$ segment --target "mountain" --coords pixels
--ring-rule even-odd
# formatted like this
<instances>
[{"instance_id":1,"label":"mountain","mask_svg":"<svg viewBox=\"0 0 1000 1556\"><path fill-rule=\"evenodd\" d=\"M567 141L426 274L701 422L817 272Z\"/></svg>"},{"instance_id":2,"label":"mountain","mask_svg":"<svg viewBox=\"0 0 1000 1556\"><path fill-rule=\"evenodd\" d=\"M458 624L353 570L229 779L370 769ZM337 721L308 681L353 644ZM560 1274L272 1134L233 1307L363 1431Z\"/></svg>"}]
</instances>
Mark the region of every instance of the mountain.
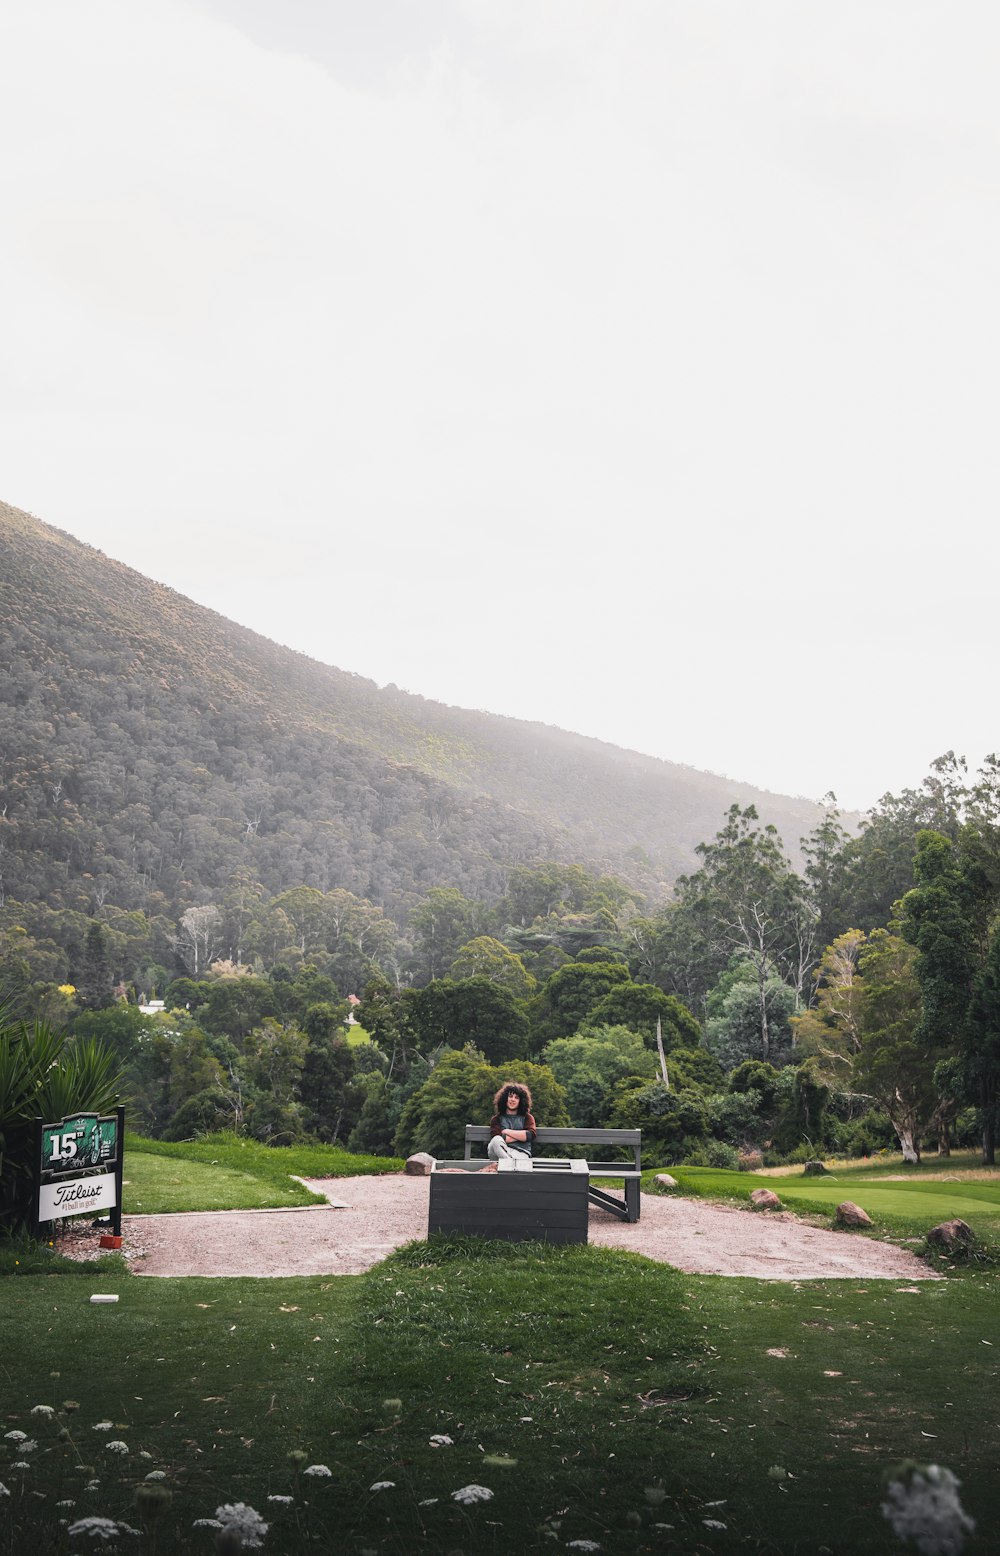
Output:
<instances>
[{"instance_id":1,"label":"mountain","mask_svg":"<svg viewBox=\"0 0 1000 1556\"><path fill-rule=\"evenodd\" d=\"M0 894L90 913L105 904L162 913L215 899L235 870L248 871L271 895L294 885L349 889L399 918L434 885L455 885L470 897L496 900L510 866L549 858L619 875L655 900L668 896L672 881L695 863L694 847L717 832L731 803L755 803L763 821L775 823L791 854L821 815L819 807L543 725L445 706L316 662L227 620L18 509L0 503Z\"/></svg>"}]
</instances>

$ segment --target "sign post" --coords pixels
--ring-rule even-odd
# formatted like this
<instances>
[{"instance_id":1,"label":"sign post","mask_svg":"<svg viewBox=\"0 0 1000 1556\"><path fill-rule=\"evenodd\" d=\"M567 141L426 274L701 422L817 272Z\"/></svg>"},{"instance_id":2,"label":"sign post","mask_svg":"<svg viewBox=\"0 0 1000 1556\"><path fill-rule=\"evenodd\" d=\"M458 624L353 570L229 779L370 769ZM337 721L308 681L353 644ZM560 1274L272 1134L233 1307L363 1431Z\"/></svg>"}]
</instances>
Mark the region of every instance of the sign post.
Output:
<instances>
[{"instance_id":1,"label":"sign post","mask_svg":"<svg viewBox=\"0 0 1000 1556\"><path fill-rule=\"evenodd\" d=\"M124 1107L119 1106L114 1115L102 1116L92 1113L80 1113L49 1124L36 1120L36 1178L32 1221L34 1234L38 1236L43 1223L82 1213L111 1210L110 1223L115 1238L120 1238L123 1174Z\"/></svg>"}]
</instances>

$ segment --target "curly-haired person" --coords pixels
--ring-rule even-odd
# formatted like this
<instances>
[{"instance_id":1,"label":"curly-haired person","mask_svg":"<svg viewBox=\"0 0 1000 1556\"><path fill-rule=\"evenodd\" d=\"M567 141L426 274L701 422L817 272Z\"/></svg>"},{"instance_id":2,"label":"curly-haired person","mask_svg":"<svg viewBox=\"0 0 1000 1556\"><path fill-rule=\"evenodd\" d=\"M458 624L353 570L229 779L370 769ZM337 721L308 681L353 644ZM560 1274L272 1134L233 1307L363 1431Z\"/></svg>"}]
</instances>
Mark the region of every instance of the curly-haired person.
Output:
<instances>
[{"instance_id":1,"label":"curly-haired person","mask_svg":"<svg viewBox=\"0 0 1000 1556\"><path fill-rule=\"evenodd\" d=\"M532 1148L537 1127L531 1111L532 1101L530 1089L520 1082L507 1081L497 1092L494 1099L494 1114L490 1121L490 1136L487 1151L491 1160L511 1159L515 1166L531 1167Z\"/></svg>"}]
</instances>

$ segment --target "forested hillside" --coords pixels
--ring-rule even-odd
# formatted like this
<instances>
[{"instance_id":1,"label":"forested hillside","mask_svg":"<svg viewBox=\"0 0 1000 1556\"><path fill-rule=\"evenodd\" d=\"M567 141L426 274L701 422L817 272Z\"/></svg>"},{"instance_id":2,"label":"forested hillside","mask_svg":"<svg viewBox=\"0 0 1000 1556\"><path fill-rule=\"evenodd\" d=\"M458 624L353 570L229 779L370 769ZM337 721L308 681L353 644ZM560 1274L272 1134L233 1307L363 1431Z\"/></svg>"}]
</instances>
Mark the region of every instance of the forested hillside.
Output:
<instances>
[{"instance_id":1,"label":"forested hillside","mask_svg":"<svg viewBox=\"0 0 1000 1556\"><path fill-rule=\"evenodd\" d=\"M485 902L500 898L511 866L546 858L618 874L651 902L662 900L731 803L755 803L764 822L774 822L794 855L799 839L816 823L820 809L547 727L446 707L309 660L190 602L19 510L0 504L0 894L90 915L107 907L175 916L219 896L236 872L248 873L270 895L303 884L324 892L341 887L378 905L400 922L431 887L448 885Z\"/></svg>"}]
</instances>

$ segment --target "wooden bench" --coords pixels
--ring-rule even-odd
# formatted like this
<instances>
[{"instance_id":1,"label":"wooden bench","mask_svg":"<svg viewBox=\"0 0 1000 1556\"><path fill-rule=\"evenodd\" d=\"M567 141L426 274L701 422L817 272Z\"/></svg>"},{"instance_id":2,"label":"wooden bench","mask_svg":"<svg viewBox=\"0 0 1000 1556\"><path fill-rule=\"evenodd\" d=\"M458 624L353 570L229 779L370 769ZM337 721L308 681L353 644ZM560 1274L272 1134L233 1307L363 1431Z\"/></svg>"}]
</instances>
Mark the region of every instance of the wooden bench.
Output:
<instances>
[{"instance_id":1,"label":"wooden bench","mask_svg":"<svg viewBox=\"0 0 1000 1556\"><path fill-rule=\"evenodd\" d=\"M634 1223L640 1217L641 1129L570 1128L543 1126L536 1130L535 1150L541 1145L570 1145L626 1148L632 1152L632 1162L593 1162L588 1155L589 1197L592 1202L622 1219ZM465 1129L465 1161L472 1160L472 1144L489 1143L489 1126L466 1124ZM624 1179L624 1200L595 1184L594 1179ZM564 1165L564 1158L547 1158L533 1155L535 1167Z\"/></svg>"},{"instance_id":2,"label":"wooden bench","mask_svg":"<svg viewBox=\"0 0 1000 1556\"><path fill-rule=\"evenodd\" d=\"M482 1171L485 1161L436 1161L430 1179L428 1235L437 1232L472 1235L513 1242L533 1240L559 1244L588 1242L588 1181L584 1162L559 1161L557 1171L520 1171L499 1169L496 1173Z\"/></svg>"}]
</instances>

